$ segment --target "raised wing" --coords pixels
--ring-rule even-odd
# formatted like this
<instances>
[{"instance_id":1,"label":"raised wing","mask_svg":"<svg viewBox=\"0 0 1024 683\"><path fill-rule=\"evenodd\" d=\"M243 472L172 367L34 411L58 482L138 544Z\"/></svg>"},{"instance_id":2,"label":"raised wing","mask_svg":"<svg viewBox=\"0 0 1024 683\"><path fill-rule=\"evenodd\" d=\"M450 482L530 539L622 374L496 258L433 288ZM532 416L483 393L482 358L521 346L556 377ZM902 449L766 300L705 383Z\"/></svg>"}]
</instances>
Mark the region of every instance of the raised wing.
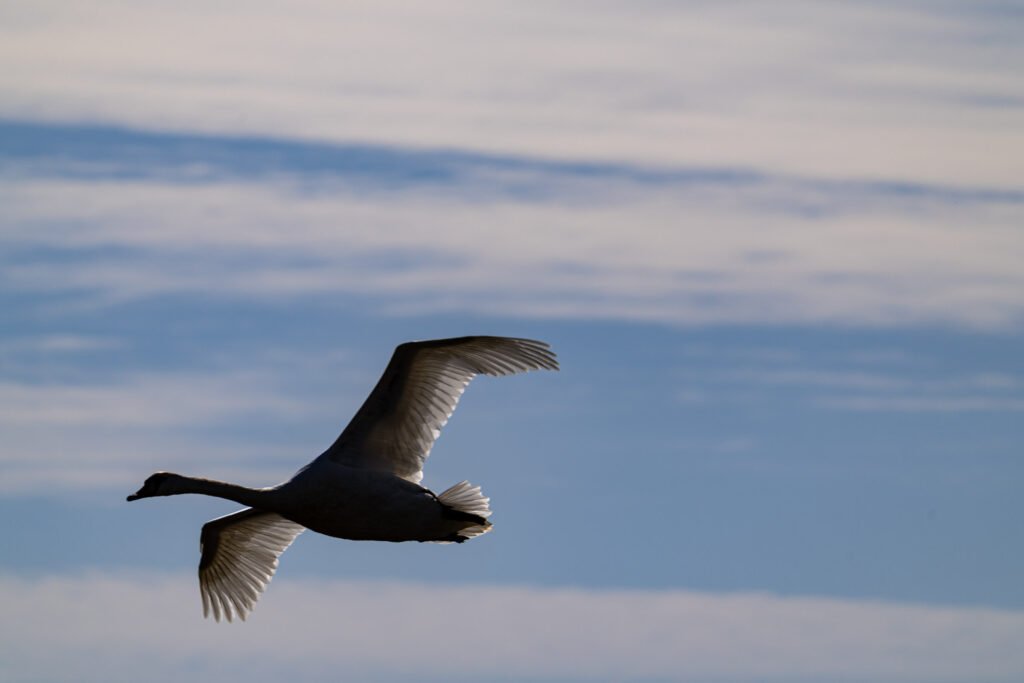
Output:
<instances>
[{"instance_id":1,"label":"raised wing","mask_svg":"<svg viewBox=\"0 0 1024 683\"><path fill-rule=\"evenodd\" d=\"M416 483L422 479L422 467L441 429L446 423L468 383L476 374L505 375L540 369L558 370L558 363L548 344L536 340L481 336L405 343L397 347L391 360L377 384L353 419L331 447L321 456L349 466L388 471Z\"/></svg>"},{"instance_id":2,"label":"raised wing","mask_svg":"<svg viewBox=\"0 0 1024 683\"><path fill-rule=\"evenodd\" d=\"M204 617L208 617L211 611L218 622L223 615L230 623L235 615L244 620L273 576L278 564L278 558L305 528L277 514L250 508L206 522L201 531L201 558L199 566L199 578Z\"/></svg>"}]
</instances>

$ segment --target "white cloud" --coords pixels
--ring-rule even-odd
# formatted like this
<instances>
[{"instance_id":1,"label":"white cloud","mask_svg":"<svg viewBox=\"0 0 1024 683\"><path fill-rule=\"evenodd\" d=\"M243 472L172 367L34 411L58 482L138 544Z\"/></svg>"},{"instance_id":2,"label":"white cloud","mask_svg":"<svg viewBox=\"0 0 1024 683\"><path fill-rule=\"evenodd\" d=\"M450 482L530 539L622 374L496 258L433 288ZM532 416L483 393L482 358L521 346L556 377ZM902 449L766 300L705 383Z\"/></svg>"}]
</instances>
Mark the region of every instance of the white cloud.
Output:
<instances>
[{"instance_id":1,"label":"white cloud","mask_svg":"<svg viewBox=\"0 0 1024 683\"><path fill-rule=\"evenodd\" d=\"M37 423L65 427L80 425L158 426L212 423L225 418L256 415L297 416L310 408L305 403L285 398L280 392L268 390L269 379L254 371L203 375L178 373L136 375L126 379L114 378L109 382L84 384L42 384L7 381L0 383L0 423L8 426Z\"/></svg>"},{"instance_id":2,"label":"white cloud","mask_svg":"<svg viewBox=\"0 0 1024 683\"><path fill-rule=\"evenodd\" d=\"M806 680L881 681L1015 681L1024 676L1024 612L980 608L931 606L742 593L718 594L675 590L637 591L303 580L278 576L248 622L228 625L202 620L193 576L138 574L0 578L0 650L6 674L13 680L60 681L112 681L206 679L255 683L288 677L311 681L349 679L442 681L510 679L736 681Z\"/></svg>"},{"instance_id":3,"label":"white cloud","mask_svg":"<svg viewBox=\"0 0 1024 683\"><path fill-rule=\"evenodd\" d=\"M905 388L912 382L889 373L884 374L853 370L774 369L774 370L735 371L730 374L740 381L776 385L786 385L808 387L823 387L832 389L859 390L880 390L891 391Z\"/></svg>"},{"instance_id":4,"label":"white cloud","mask_svg":"<svg viewBox=\"0 0 1024 683\"><path fill-rule=\"evenodd\" d=\"M164 293L217 293L230 296L292 296L339 292L373 297L384 311L425 313L455 311L566 318L606 318L681 323L811 323L873 325L953 324L980 327L1009 326L1024 318L1024 277L1016 257L1024 248L1024 205L862 197L860 207L830 205L827 197L812 197L830 208L807 216L790 208L812 198L810 188L780 182L771 188L637 187L596 183L588 191L600 199L582 203L569 191L564 201L434 196L418 190L388 195L355 196L340 186L329 192L299 192L287 183L217 183L204 185L8 179L0 193L7 215L0 238L12 248L45 247L84 252L84 257L54 261L38 258L8 264L3 277L8 290L73 292L102 301L131 300Z\"/></svg>"},{"instance_id":5,"label":"white cloud","mask_svg":"<svg viewBox=\"0 0 1024 683\"><path fill-rule=\"evenodd\" d=\"M544 3L391 2L261 1L238 7L222 2L134 3L111 0L90 3L88 12L63 1L4 6L0 30L0 117L105 121L149 128L253 133L493 150L556 157L622 159L657 163L740 165L820 176L852 176L1017 187L1024 172L1024 77L1016 67L1024 58L1016 22L982 6L907 2L824 3L801 0L771 3L646 2Z\"/></svg>"},{"instance_id":6,"label":"white cloud","mask_svg":"<svg viewBox=\"0 0 1024 683\"><path fill-rule=\"evenodd\" d=\"M696 378L703 384L718 387L718 393L704 392L701 400L729 400L756 387L769 387L774 391L791 388L802 392L801 399L813 405L845 411L922 412L1024 412L1024 395L1020 391L1024 383L1015 375L1003 372L986 372L971 374L958 374L938 367L922 375L921 367L914 367L915 359L889 355L867 354L870 365L885 362L884 372L856 367L841 362L823 366L810 365L794 357L764 358L756 365L739 364L727 370L692 370L680 381L688 387ZM898 360L903 367L892 365ZM685 394L680 400L687 401Z\"/></svg>"},{"instance_id":7,"label":"white cloud","mask_svg":"<svg viewBox=\"0 0 1024 683\"><path fill-rule=\"evenodd\" d=\"M937 395L895 396L863 395L855 396L827 396L817 399L822 405L843 410L875 412L927 412L950 413L981 412L1024 412L1024 398L980 395L955 395L951 396Z\"/></svg>"},{"instance_id":8,"label":"white cloud","mask_svg":"<svg viewBox=\"0 0 1024 683\"><path fill-rule=\"evenodd\" d=\"M13 493L138 486L140 475L157 470L201 471L208 476L263 486L283 480L305 461L239 431L230 438L213 439L203 430L222 429L234 420L258 421L262 424L292 424L334 416L337 412L317 402L314 397L298 398L268 372L224 370L205 373L184 372L121 374L107 378L73 382L0 381L0 427L5 435L0 448L0 465L4 470L0 493ZM316 444L311 442L309 452L315 454ZM333 438L333 434L319 435L324 439Z\"/></svg>"},{"instance_id":9,"label":"white cloud","mask_svg":"<svg viewBox=\"0 0 1024 683\"><path fill-rule=\"evenodd\" d=\"M16 354L36 353L51 354L71 354L83 352L102 351L120 348L124 343L120 340L115 338L99 336L67 333L63 334L50 334L33 337L24 337L7 339L0 342L0 361L6 356L12 357Z\"/></svg>"}]
</instances>

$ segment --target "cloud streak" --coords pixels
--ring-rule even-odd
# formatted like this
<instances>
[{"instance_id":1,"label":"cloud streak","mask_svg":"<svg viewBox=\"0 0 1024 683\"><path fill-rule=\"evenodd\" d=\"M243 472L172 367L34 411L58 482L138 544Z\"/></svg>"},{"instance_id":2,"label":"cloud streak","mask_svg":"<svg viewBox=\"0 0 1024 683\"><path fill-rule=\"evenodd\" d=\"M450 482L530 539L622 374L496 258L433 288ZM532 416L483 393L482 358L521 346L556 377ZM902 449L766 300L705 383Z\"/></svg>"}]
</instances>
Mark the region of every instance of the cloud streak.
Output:
<instances>
[{"instance_id":1,"label":"cloud streak","mask_svg":"<svg viewBox=\"0 0 1024 683\"><path fill-rule=\"evenodd\" d=\"M685 402L731 401L755 391L769 390L775 395L784 392L793 400L820 408L859 412L934 413L1020 412L1024 409L1024 381L1012 372L975 371L967 373L953 371L922 355L913 359L898 356L871 359L871 353L863 357L800 359L798 355L781 353L774 355L768 353L739 356L726 368L695 367L686 372L680 382L688 388L680 391L678 401ZM715 390L696 391L693 386L715 387ZM706 358L706 353L699 349L693 356Z\"/></svg>"},{"instance_id":2,"label":"cloud streak","mask_svg":"<svg viewBox=\"0 0 1024 683\"><path fill-rule=\"evenodd\" d=\"M459 2L349 2L260 0L248 6L244 22L227 4L183 2L168 6L135 6L111 0L95 3L87 14L58 1L7 9L0 25L0 117L55 121L97 121L165 129L381 142L400 145L462 148L553 157L755 168L809 175L1018 187L1021 176L1021 74L1012 67L1023 59L1014 17L994 11L989 3L927 5L916 2L826 4L797 0L766 5L750 2L600 3L584 13L572 2L518 3L514 13L497 6ZM167 38L189 34L189 43Z\"/></svg>"},{"instance_id":3,"label":"cloud streak","mask_svg":"<svg viewBox=\"0 0 1024 683\"><path fill-rule=\"evenodd\" d=\"M243 432L228 440L211 436L240 423L291 425L337 415L310 397L300 399L283 384L282 378L256 371L238 369L206 372L117 373L113 376L73 382L0 381L0 425L5 433L0 458L5 474L0 493L7 494L99 488L126 488L135 484L141 472L176 468L203 471L212 476L260 486L283 480L297 465L271 446Z\"/></svg>"},{"instance_id":4,"label":"cloud streak","mask_svg":"<svg viewBox=\"0 0 1024 683\"><path fill-rule=\"evenodd\" d=\"M414 674L423 681L510 678L556 680L677 680L1012 681L1024 674L1024 657L1017 646L1024 635L1024 616L1019 612L739 593L721 594L680 591L609 591L573 589L278 579L248 623L228 626L201 621L193 578L174 575L146 574L114 576L1 577L4 668L13 677L37 680L134 681L143 662L156 681L219 674L222 680L271 681L286 671L305 680L334 680L340 675L397 681ZM217 663L227 659L235 663L229 672Z\"/></svg>"},{"instance_id":5,"label":"cloud streak","mask_svg":"<svg viewBox=\"0 0 1024 683\"><path fill-rule=\"evenodd\" d=\"M652 183L573 169L522 166L513 180L459 164L459 181L427 180L369 192L285 164L280 179L253 181L223 179L195 184L154 180L122 181L102 171L82 178L10 176L0 195L7 209L0 236L9 254L2 278L10 291L53 293L107 304L176 292L248 297L288 297L343 293L365 297L389 312L502 312L512 316L641 320L682 324L735 323L894 325L949 324L1000 328L1018 323L1024 311L1024 280L1014 255L1024 248L1017 226L1024 217L1024 204L1012 195L966 197L838 185L824 189L792 180L723 177L673 178L671 173ZM544 186L543 197L517 193L515 188ZM475 193L482 176L491 191Z\"/></svg>"}]
</instances>

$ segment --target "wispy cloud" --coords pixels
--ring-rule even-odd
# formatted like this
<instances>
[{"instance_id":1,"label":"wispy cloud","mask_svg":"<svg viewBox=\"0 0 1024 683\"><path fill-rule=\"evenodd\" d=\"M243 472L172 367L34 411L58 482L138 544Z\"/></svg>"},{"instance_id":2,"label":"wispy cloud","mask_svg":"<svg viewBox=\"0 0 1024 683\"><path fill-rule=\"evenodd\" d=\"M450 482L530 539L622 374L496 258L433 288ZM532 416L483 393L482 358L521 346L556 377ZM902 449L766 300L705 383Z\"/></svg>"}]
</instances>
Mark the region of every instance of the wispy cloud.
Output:
<instances>
[{"instance_id":1,"label":"wispy cloud","mask_svg":"<svg viewBox=\"0 0 1024 683\"><path fill-rule=\"evenodd\" d=\"M71 382L0 381L0 427L5 432L0 457L5 473L0 494L21 494L45 490L56 492L77 489L124 487L137 483L140 471L177 468L203 471L208 475L264 486L283 479L302 463L287 459L287 454L242 432L226 439L211 436L237 423L293 425L336 415L308 396L299 398L267 372L229 370L207 372L117 373L112 376Z\"/></svg>"},{"instance_id":2,"label":"wispy cloud","mask_svg":"<svg viewBox=\"0 0 1024 683\"><path fill-rule=\"evenodd\" d=\"M248 5L244 21L227 4L183 2L162 6L96 2L85 13L63 2L44 2L5 10L0 27L0 115L8 118L99 121L172 130L228 131L338 140L368 140L400 145L457 147L557 157L752 167L819 176L879 178L1017 187L1021 176L1021 58L1016 17L988 3L819 3L802 0L772 3L604 2L583 13L571 2L517 3L515 11L454 0L432 4L262 0ZM190 35L187 44L167 36Z\"/></svg>"},{"instance_id":3,"label":"wispy cloud","mask_svg":"<svg viewBox=\"0 0 1024 683\"><path fill-rule=\"evenodd\" d=\"M737 373L741 381L778 387L797 387L808 390L810 402L831 408L863 411L934 412L1023 411L1024 407L1024 395L1020 390L1022 384L1020 378L1004 373L986 373L970 375L953 375L938 373L930 377L903 375L894 372L874 373L861 370L760 370Z\"/></svg>"},{"instance_id":4,"label":"wispy cloud","mask_svg":"<svg viewBox=\"0 0 1024 683\"><path fill-rule=\"evenodd\" d=\"M115 338L109 337L71 333L56 333L30 337L11 338L0 341L0 361L6 360L14 355L33 354L73 354L100 351L107 351L122 347L123 341Z\"/></svg>"},{"instance_id":5,"label":"wispy cloud","mask_svg":"<svg viewBox=\"0 0 1024 683\"><path fill-rule=\"evenodd\" d=\"M893 412L926 412L949 413L982 412L1024 412L1024 397L1001 397L982 395L951 396L935 395L888 396L870 395L857 395L855 396L829 396L818 399L822 405L843 410Z\"/></svg>"},{"instance_id":6,"label":"wispy cloud","mask_svg":"<svg viewBox=\"0 0 1024 683\"><path fill-rule=\"evenodd\" d=\"M589 591L573 589L301 580L280 576L247 624L217 624L201 621L193 578L174 575L0 577L0 597L4 605L0 646L7 675L23 680L136 681L142 664L151 680L169 681L217 675L220 681L278 681L283 673L306 680L335 680L339 676L378 680L473 680L498 678L607 681L623 679L757 681L773 680L1014 681L1024 674L1024 658L1018 646L1024 635L1024 615L1018 612L742 593L720 594L679 591ZM231 660L230 670L217 662Z\"/></svg>"},{"instance_id":7,"label":"wispy cloud","mask_svg":"<svg viewBox=\"0 0 1024 683\"><path fill-rule=\"evenodd\" d=\"M931 367L926 371L915 365L915 359L896 356L873 356L866 367L851 358L829 362L802 360L793 355L765 356L755 365L748 359L728 369L693 370L685 374L679 400L684 403L693 401L694 383L715 385L714 392L698 392L701 401L728 401L766 388L776 393L784 391L789 398L819 407L848 411L967 413L974 412L1018 412L1024 410L1024 380L1009 372L980 372L966 373Z\"/></svg>"},{"instance_id":8,"label":"wispy cloud","mask_svg":"<svg viewBox=\"0 0 1024 683\"><path fill-rule=\"evenodd\" d=\"M816 323L870 325L956 324L987 328L1014 325L1024 316L1024 279L1014 256L1022 247L1018 224L1024 217L1024 202L1014 196L951 196L840 184L824 187L796 179L664 174L650 182L632 171L521 165L514 179L498 178L465 160L454 165L458 178L441 182L404 180L399 191L384 182L371 194L346 184L346 171L325 186L322 171L284 164L282 179L243 181L233 177L199 183L120 180L103 171L78 178L10 176L0 195L7 209L0 236L8 251L2 279L11 291L56 293L98 302L115 302L171 293L258 297L342 293L370 298L390 312L493 311L525 316L643 320L676 323ZM544 186L544 193L517 194L516 188ZM475 193L483 176L488 190Z\"/></svg>"}]
</instances>

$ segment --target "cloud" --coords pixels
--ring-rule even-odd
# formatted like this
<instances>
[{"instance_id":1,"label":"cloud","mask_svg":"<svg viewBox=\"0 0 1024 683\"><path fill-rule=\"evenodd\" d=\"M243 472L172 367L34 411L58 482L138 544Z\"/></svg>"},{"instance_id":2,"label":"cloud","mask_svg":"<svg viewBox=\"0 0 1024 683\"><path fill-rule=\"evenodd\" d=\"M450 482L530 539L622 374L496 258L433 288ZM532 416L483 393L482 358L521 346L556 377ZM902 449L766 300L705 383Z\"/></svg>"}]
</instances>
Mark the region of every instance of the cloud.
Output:
<instances>
[{"instance_id":1,"label":"cloud","mask_svg":"<svg viewBox=\"0 0 1024 683\"><path fill-rule=\"evenodd\" d=\"M454 311L531 317L636 320L686 324L729 323L887 325L951 324L985 328L1015 326L1024 316L1024 278L1013 255L1021 251L1024 203L1011 196L952 196L850 185L821 186L794 179L675 178L669 173L656 182L525 164L512 181L474 172L457 163L460 179L437 186L432 180L369 192L345 184L346 175L331 179L285 164L280 178L246 182L231 177L198 183L139 180L127 182L100 171L80 178L9 175L0 194L6 208L0 238L9 253L2 277L8 291L52 294L103 304L170 294L259 298L346 294L367 299L384 312L425 314ZM515 194L514 186L545 187L543 196Z\"/></svg>"},{"instance_id":2,"label":"cloud","mask_svg":"<svg viewBox=\"0 0 1024 683\"><path fill-rule=\"evenodd\" d=\"M384 142L398 145L466 148L552 157L626 160L653 163L739 166L818 176L880 178L1018 188L1021 169L1021 48L1013 23L984 3L934 5L916 2L816 3L601 2L583 12L572 2L518 3L514 9L451 0L432 4L262 0L249 4L244 18L229 4L204 2L138 5L111 0L93 3L88 13L60 1L5 8L0 28L0 116L33 120L105 122L162 129Z\"/></svg>"},{"instance_id":3,"label":"cloud","mask_svg":"<svg viewBox=\"0 0 1024 683\"><path fill-rule=\"evenodd\" d=\"M702 680L743 681L802 680L833 681L1012 681L1024 674L1024 658L1018 646L1024 634L1024 616L1021 612L744 593L722 594L681 591L638 591L310 580L279 576L248 622L228 625L201 620L194 577L158 574L52 576L32 578L0 577L2 652L6 674L20 680L137 681L141 669L149 680L168 681L216 676L222 681L278 681L282 675L314 681L346 677L377 680L496 680Z\"/></svg>"},{"instance_id":4,"label":"cloud","mask_svg":"<svg viewBox=\"0 0 1024 683\"><path fill-rule=\"evenodd\" d=\"M97 425L152 426L178 425L243 416L270 414L280 416L297 415L307 406L267 391L255 373L229 375L137 375L124 382L115 381L101 384L63 385L32 384L11 382L0 382L0 423L9 425L43 423L53 426Z\"/></svg>"},{"instance_id":5,"label":"cloud","mask_svg":"<svg viewBox=\"0 0 1024 683\"><path fill-rule=\"evenodd\" d=\"M292 425L336 415L310 396L299 398L272 373L247 370L211 370L207 372L114 372L108 377L57 382L32 379L0 381L0 427L6 436L0 450L0 462L5 472L0 492L6 494L135 486L140 471L174 469L203 471L210 476L256 485L282 480L294 470L296 463L270 445L242 430L229 437L216 434L241 423Z\"/></svg>"},{"instance_id":6,"label":"cloud","mask_svg":"<svg viewBox=\"0 0 1024 683\"><path fill-rule=\"evenodd\" d=\"M853 370L823 371L819 370L772 370L737 373L743 380L777 387L792 386L811 390L810 401L819 405L840 410L902 412L1024 412L1024 396L1020 393L1021 382L1017 377L1004 373L986 373L970 375L945 375L937 373L930 377L900 376L897 372L875 373Z\"/></svg>"},{"instance_id":7,"label":"cloud","mask_svg":"<svg viewBox=\"0 0 1024 683\"><path fill-rule=\"evenodd\" d=\"M887 396L867 395L865 396L831 396L819 398L819 402L823 405L842 410L877 412L927 412L950 413L981 412L1024 412L1024 398L1016 397L1000 397L971 395L963 396Z\"/></svg>"},{"instance_id":8,"label":"cloud","mask_svg":"<svg viewBox=\"0 0 1024 683\"><path fill-rule=\"evenodd\" d=\"M0 361L20 355L41 354L75 354L109 350L121 348L124 342L115 338L99 336L68 333L59 333L30 337L12 338L0 341Z\"/></svg>"},{"instance_id":9,"label":"cloud","mask_svg":"<svg viewBox=\"0 0 1024 683\"><path fill-rule=\"evenodd\" d=\"M773 392L799 392L797 399L818 407L844 411L869 412L962 413L985 412L1024 412L1024 379L1007 372L958 373L944 368L933 368L934 360L929 362L927 372L914 364L924 359L877 353L860 355L842 360L832 359L824 363L784 356L778 357L752 355L727 369L704 369L693 371L684 379L690 393L694 382L718 387L717 391L700 393L701 401L726 401L766 386ZM678 397L681 402L689 401L689 394L684 392ZM855 366L867 361L869 368ZM877 368L879 362L884 363L884 371ZM750 363L751 358L758 361L756 365Z\"/></svg>"}]
</instances>

